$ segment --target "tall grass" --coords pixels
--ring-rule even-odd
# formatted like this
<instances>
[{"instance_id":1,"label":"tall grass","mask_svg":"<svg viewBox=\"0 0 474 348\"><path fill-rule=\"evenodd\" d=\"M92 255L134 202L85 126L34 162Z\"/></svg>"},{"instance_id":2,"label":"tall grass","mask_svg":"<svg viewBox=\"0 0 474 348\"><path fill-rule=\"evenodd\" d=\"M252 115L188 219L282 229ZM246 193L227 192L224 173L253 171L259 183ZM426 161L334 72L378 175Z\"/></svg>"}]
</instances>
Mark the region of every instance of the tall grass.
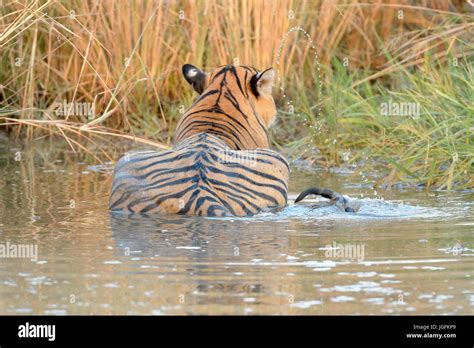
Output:
<instances>
[{"instance_id":1,"label":"tall grass","mask_svg":"<svg viewBox=\"0 0 474 348\"><path fill-rule=\"evenodd\" d=\"M290 147L293 153L306 154L308 161L323 158L329 165L363 163L360 170L372 170L373 165L389 169L387 173L377 184L382 187L389 187L401 181L423 185L427 188L451 189L455 187L474 187L474 59L463 58L458 60L442 62L426 57L424 63L417 67L417 72L413 73L408 69L402 69L391 76L399 87L393 88L387 81L379 80L375 82L366 81L353 87L352 82L363 78L362 72L350 73L337 59L333 63L333 76L330 84L326 85L323 117L318 119L314 111L317 106L314 102L316 95L315 91L302 92L299 109L303 110L301 118L307 123L317 126L310 131L299 131L297 126L302 120L296 121L294 115L282 113L279 124L272 131L276 133L289 129L294 131L291 137L298 140L293 142ZM383 108L389 104L414 106L415 113L383 112ZM307 153L309 143L316 144L320 150L319 154Z\"/></svg>"},{"instance_id":2,"label":"tall grass","mask_svg":"<svg viewBox=\"0 0 474 348\"><path fill-rule=\"evenodd\" d=\"M301 119L285 113L286 99L281 99L281 119L274 132L276 144L291 149L314 144L322 149L326 163L340 163L340 148L372 152L383 149L384 158L396 172L393 177L412 177L427 184L450 188L466 170L472 176L472 163L463 156L472 140L463 147L470 135L471 126L463 138L452 126L453 134L449 137L439 129L458 121L472 118L472 109L452 102L472 84L472 69L465 68L473 55L472 39L474 27L472 9L466 1L397 0L364 2L357 0L334 1L314 0L168 1L162 0L152 1L0 0L0 124L15 134L30 138L44 134L64 136L73 148L80 149L98 136L123 136L164 147L171 142L174 126L184 106L189 104L194 96L180 75L181 65L188 62L205 68L235 62L263 68L270 66L277 68L286 97L291 99L304 119L322 132L299 134ZM396 94L400 98L416 98L423 106L423 126L412 124L413 131L408 130L407 120L381 120L376 103ZM93 120L78 115L58 116L54 111L55 104L62 101L94 103L96 116ZM461 69L451 70L425 63L430 59L445 63L458 58ZM449 156L457 151L459 160L450 172L443 172ZM411 152L398 153L405 140L411 145L416 132L419 140ZM417 163L423 156L436 156L432 170ZM302 27L312 40L298 31L291 33L283 44L284 35L293 27ZM382 147L380 134L392 133L397 135ZM451 103L446 115L439 112L443 101ZM430 142L420 140L426 131L435 138ZM315 104L323 102L323 114L316 113ZM403 88L408 81L414 87L409 91ZM318 90L319 77L324 86L323 91Z\"/></svg>"}]
</instances>

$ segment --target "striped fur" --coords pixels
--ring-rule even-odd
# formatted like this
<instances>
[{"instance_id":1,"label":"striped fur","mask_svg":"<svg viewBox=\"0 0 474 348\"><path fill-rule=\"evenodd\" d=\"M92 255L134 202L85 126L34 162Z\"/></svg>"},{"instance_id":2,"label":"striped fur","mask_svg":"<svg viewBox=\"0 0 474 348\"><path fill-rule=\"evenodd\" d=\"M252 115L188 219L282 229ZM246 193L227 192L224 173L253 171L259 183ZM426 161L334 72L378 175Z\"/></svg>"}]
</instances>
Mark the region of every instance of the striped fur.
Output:
<instances>
[{"instance_id":1,"label":"striped fur","mask_svg":"<svg viewBox=\"0 0 474 348\"><path fill-rule=\"evenodd\" d=\"M289 167L285 158L270 149L267 131L276 114L276 109L271 93L273 74L271 70L260 73L253 68L242 66L225 66L208 75L194 67L188 65L182 68L185 77L201 95L197 99L178 122L173 149L168 151L142 151L127 154L116 164L109 205L111 210L132 213L174 214L216 216L250 216L260 212L285 206L287 201Z\"/></svg>"}]
</instances>

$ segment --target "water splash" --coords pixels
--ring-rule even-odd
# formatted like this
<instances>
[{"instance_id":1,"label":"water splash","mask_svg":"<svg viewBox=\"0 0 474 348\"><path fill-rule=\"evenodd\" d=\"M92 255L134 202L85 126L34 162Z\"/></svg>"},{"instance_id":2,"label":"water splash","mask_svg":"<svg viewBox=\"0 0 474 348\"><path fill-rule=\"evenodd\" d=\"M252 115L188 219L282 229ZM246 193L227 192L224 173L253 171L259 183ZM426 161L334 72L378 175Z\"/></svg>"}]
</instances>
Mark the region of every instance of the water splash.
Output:
<instances>
[{"instance_id":1,"label":"water splash","mask_svg":"<svg viewBox=\"0 0 474 348\"><path fill-rule=\"evenodd\" d=\"M276 64L277 64L277 73L280 67L281 57L282 51L286 40L291 33L296 32L302 32L307 39L314 54L314 59L316 64L318 85L318 102L316 105L317 115L319 120L321 118L323 106L322 91L322 80L320 74L320 67L318 55L316 47L312 38L304 28L300 27L292 27L286 32L280 42L279 48L278 48ZM286 104L289 109L294 108L294 104L292 100L286 93L285 88L284 90L282 79L278 73L277 79L280 87L279 88L282 94L282 97ZM303 122L306 128L313 132L320 131L320 127L318 124L315 129L314 124L309 124L307 118L303 117L300 112L296 112L296 116L301 119L303 119ZM312 148L316 148L316 145L314 143L314 137L311 137L311 141L310 144ZM303 152L297 159L301 159L305 153L309 150L309 146Z\"/></svg>"},{"instance_id":2,"label":"water splash","mask_svg":"<svg viewBox=\"0 0 474 348\"><path fill-rule=\"evenodd\" d=\"M258 214L255 218L269 220L295 218L303 220L309 220L313 219L322 220L351 220L355 221L366 220L409 219L430 219L444 217L451 217L452 213L435 208L419 206L406 203L394 202L373 198L351 198L349 205L355 208L356 213L348 213L343 211L334 205L322 200L309 200L304 204L296 205L291 202L286 208L278 212L267 212Z\"/></svg>"}]
</instances>

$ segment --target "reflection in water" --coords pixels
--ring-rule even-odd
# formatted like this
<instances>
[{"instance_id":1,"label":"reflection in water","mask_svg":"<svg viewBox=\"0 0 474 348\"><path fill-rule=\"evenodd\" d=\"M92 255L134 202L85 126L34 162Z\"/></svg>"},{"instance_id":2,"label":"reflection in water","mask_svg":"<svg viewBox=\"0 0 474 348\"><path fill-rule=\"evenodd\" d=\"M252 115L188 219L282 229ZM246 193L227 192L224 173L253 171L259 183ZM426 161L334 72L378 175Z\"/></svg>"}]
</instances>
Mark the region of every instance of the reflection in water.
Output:
<instances>
[{"instance_id":1,"label":"reflection in water","mask_svg":"<svg viewBox=\"0 0 474 348\"><path fill-rule=\"evenodd\" d=\"M131 252L139 251L141 256L147 256L160 255L164 257L178 257L184 255L188 255L197 262L208 259L212 260L225 259L235 256L246 256L275 258L288 248L288 222L270 223L257 222L261 228L255 228L250 221L244 223L231 219L222 220L197 217L176 217L172 216L152 218L146 217L121 215L113 213L109 215L113 239L117 242L117 250L127 249ZM266 231L270 229L270 234Z\"/></svg>"},{"instance_id":2,"label":"reflection in water","mask_svg":"<svg viewBox=\"0 0 474 348\"><path fill-rule=\"evenodd\" d=\"M237 270L228 265L238 262L247 262L251 265L263 259L268 260L278 260L288 248L289 239L286 230L289 223L275 223L265 224L260 221L260 227L251 226L250 221L243 224L233 219L224 220L210 219L199 217L181 217L171 216L155 218L135 216L123 216L114 213L110 215L110 224L113 238L116 243L116 253L142 259L151 258L156 259L156 263L144 269L169 269L177 275L173 278L167 277L166 282L179 283L181 277L178 273L181 266L186 268L187 277L186 282L195 287L194 293L200 295L207 293L223 292L228 294L245 293L253 294L260 293L263 285L259 283L251 283L241 278L245 271L241 271L242 266ZM268 269L269 273L278 276L278 272L273 269ZM225 304L225 300L218 299L218 303ZM227 280L223 282L218 279L222 277Z\"/></svg>"},{"instance_id":3,"label":"reflection in water","mask_svg":"<svg viewBox=\"0 0 474 348\"><path fill-rule=\"evenodd\" d=\"M79 158L68 150L48 142L26 147L11 145L0 141L0 243L38 245L38 259L0 258L0 314L293 314L435 314L474 314L474 235L473 193L428 194L415 191L383 191L383 199L365 184L358 186L358 176L293 173L289 191L296 193L309 186L327 186L351 196L358 209L358 214L345 213L330 205L313 209L314 204L323 204L322 200L310 200L303 206L292 205L281 211L248 218L141 217L110 214L106 208L110 183L109 166L97 165L92 157ZM352 254L350 250L364 250L363 256ZM14 160L16 152L21 152L21 161Z\"/></svg>"}]
</instances>

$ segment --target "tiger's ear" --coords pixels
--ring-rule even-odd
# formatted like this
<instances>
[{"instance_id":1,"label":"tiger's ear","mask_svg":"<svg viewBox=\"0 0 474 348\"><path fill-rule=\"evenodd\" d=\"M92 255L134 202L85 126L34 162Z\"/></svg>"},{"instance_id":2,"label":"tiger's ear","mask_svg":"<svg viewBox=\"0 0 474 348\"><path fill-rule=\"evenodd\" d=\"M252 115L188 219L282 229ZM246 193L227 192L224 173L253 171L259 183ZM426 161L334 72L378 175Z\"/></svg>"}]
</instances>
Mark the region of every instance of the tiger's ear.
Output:
<instances>
[{"instance_id":1,"label":"tiger's ear","mask_svg":"<svg viewBox=\"0 0 474 348\"><path fill-rule=\"evenodd\" d=\"M272 95L272 88L274 84L275 74L275 70L272 68L270 68L253 76L251 80L251 87L253 92L257 97L261 95L262 96L267 97Z\"/></svg>"},{"instance_id":2,"label":"tiger's ear","mask_svg":"<svg viewBox=\"0 0 474 348\"><path fill-rule=\"evenodd\" d=\"M190 64L185 64L182 68L182 72L184 77L188 83L192 85L194 89L197 93L201 94L207 86L207 74L198 68Z\"/></svg>"}]
</instances>

